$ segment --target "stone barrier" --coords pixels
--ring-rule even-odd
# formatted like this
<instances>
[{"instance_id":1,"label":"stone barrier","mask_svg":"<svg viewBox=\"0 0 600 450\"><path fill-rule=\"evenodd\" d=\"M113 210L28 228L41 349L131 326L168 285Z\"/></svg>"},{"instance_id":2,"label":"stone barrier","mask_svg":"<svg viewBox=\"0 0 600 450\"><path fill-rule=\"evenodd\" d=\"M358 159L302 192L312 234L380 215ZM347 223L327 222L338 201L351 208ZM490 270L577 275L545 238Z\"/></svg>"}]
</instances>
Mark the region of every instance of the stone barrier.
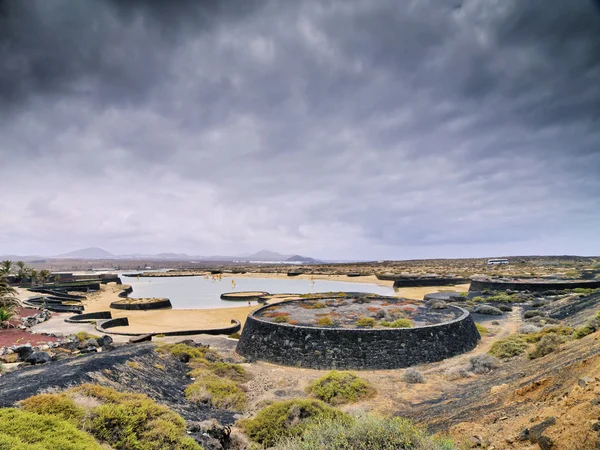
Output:
<instances>
[{"instance_id":1,"label":"stone barrier","mask_svg":"<svg viewBox=\"0 0 600 450\"><path fill-rule=\"evenodd\" d=\"M577 280L522 280L524 281L514 279L500 280L477 278L471 281L469 292L480 292L484 290L497 291L505 291L507 290L541 292L557 290L567 290L579 288L600 288L600 280L585 280L581 279Z\"/></svg>"},{"instance_id":2,"label":"stone barrier","mask_svg":"<svg viewBox=\"0 0 600 450\"><path fill-rule=\"evenodd\" d=\"M265 306L249 314L236 350L241 355L251 359L262 360L281 365L318 369L392 369L403 368L419 364L439 361L474 349L480 337L469 312L456 306L447 306L458 310L462 313L457 319L439 324L413 328L389 329L378 329L310 327L271 322L260 318L256 314L270 306Z\"/></svg>"}]
</instances>

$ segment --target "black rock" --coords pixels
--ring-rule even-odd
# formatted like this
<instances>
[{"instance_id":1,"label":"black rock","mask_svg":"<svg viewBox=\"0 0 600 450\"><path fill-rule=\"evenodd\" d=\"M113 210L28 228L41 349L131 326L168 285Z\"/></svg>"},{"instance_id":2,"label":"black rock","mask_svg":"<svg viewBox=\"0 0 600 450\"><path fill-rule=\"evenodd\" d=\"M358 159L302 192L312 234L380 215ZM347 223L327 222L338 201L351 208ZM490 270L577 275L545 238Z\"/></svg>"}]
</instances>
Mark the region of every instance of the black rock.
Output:
<instances>
[{"instance_id":1,"label":"black rock","mask_svg":"<svg viewBox=\"0 0 600 450\"><path fill-rule=\"evenodd\" d=\"M543 435L538 438L537 443L541 450L549 450L553 448L554 444L554 443L551 438L545 435Z\"/></svg>"},{"instance_id":2,"label":"black rock","mask_svg":"<svg viewBox=\"0 0 600 450\"><path fill-rule=\"evenodd\" d=\"M112 342L113 344L113 339L112 337L108 335L105 335L97 339L98 344L103 348L111 346Z\"/></svg>"},{"instance_id":3,"label":"black rock","mask_svg":"<svg viewBox=\"0 0 600 450\"><path fill-rule=\"evenodd\" d=\"M152 340L152 334L145 334L147 335L135 336L129 339L129 343L138 343L150 341Z\"/></svg>"},{"instance_id":4,"label":"black rock","mask_svg":"<svg viewBox=\"0 0 600 450\"><path fill-rule=\"evenodd\" d=\"M32 347L29 345L25 345L17 347L16 347L14 351L18 354L18 356L21 361L25 361L34 351Z\"/></svg>"},{"instance_id":5,"label":"black rock","mask_svg":"<svg viewBox=\"0 0 600 450\"><path fill-rule=\"evenodd\" d=\"M43 364L52 361L51 357L48 353L44 352L32 352L25 360L25 362L35 365L38 364Z\"/></svg>"},{"instance_id":6,"label":"black rock","mask_svg":"<svg viewBox=\"0 0 600 450\"><path fill-rule=\"evenodd\" d=\"M81 354L91 353L94 353L98 351L96 347L90 347L82 349L80 351Z\"/></svg>"},{"instance_id":7,"label":"black rock","mask_svg":"<svg viewBox=\"0 0 600 450\"><path fill-rule=\"evenodd\" d=\"M92 338L91 338L84 341L82 341L78 344L78 348L80 349L84 349L92 347L98 347L100 346L96 339Z\"/></svg>"},{"instance_id":8,"label":"black rock","mask_svg":"<svg viewBox=\"0 0 600 450\"><path fill-rule=\"evenodd\" d=\"M186 353L182 353L177 356L177 358L178 360L184 363L188 363L190 360L190 355Z\"/></svg>"}]
</instances>

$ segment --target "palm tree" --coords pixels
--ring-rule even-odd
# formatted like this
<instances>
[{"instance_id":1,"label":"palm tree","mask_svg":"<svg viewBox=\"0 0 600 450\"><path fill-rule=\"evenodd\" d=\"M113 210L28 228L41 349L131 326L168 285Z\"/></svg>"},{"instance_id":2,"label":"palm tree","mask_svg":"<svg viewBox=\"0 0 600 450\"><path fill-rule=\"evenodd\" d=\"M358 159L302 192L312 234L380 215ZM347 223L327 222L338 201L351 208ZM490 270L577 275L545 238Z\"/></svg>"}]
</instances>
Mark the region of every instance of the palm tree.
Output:
<instances>
[{"instance_id":1,"label":"palm tree","mask_svg":"<svg viewBox=\"0 0 600 450\"><path fill-rule=\"evenodd\" d=\"M5 260L1 262L0 267L0 275L8 275L11 271L13 267L13 262L9 260Z\"/></svg>"},{"instance_id":2,"label":"palm tree","mask_svg":"<svg viewBox=\"0 0 600 450\"><path fill-rule=\"evenodd\" d=\"M29 274L29 269L23 261L17 261L16 265L18 269L17 275L19 279L19 283L20 282L28 278Z\"/></svg>"},{"instance_id":3,"label":"palm tree","mask_svg":"<svg viewBox=\"0 0 600 450\"><path fill-rule=\"evenodd\" d=\"M5 277L0 277L0 308L7 310L15 311L13 310L20 306L20 302L16 296L16 291L13 287L9 285Z\"/></svg>"},{"instance_id":4,"label":"palm tree","mask_svg":"<svg viewBox=\"0 0 600 450\"><path fill-rule=\"evenodd\" d=\"M45 284L47 281L50 275L50 271L49 271L45 269L39 271L39 277L42 282L42 284Z\"/></svg>"},{"instance_id":5,"label":"palm tree","mask_svg":"<svg viewBox=\"0 0 600 450\"><path fill-rule=\"evenodd\" d=\"M15 312L11 310L4 308L0 308L0 328L6 327L10 326L9 321L11 319L15 316Z\"/></svg>"},{"instance_id":6,"label":"palm tree","mask_svg":"<svg viewBox=\"0 0 600 450\"><path fill-rule=\"evenodd\" d=\"M31 269L29 273L30 278L32 286L36 284L39 279L39 274L37 270L33 269Z\"/></svg>"}]
</instances>

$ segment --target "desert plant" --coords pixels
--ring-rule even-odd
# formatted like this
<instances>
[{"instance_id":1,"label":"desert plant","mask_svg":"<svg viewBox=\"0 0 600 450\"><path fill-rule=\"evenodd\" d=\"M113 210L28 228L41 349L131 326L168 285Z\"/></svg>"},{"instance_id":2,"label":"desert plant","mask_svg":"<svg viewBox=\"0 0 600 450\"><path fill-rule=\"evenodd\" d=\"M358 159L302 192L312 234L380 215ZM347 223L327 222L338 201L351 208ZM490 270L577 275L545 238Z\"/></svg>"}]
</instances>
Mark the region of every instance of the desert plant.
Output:
<instances>
[{"instance_id":1,"label":"desert plant","mask_svg":"<svg viewBox=\"0 0 600 450\"><path fill-rule=\"evenodd\" d=\"M300 436L312 420L336 420L343 424L350 424L351 420L349 416L319 400L313 399L295 399L286 401L276 402L260 410L253 418L240 421L239 424L251 439L266 447L272 446L278 441L283 438Z\"/></svg>"},{"instance_id":2,"label":"desert plant","mask_svg":"<svg viewBox=\"0 0 600 450\"><path fill-rule=\"evenodd\" d=\"M329 317L322 317L317 320L317 324L324 327L327 326L331 326L334 324L333 320Z\"/></svg>"},{"instance_id":3,"label":"desert plant","mask_svg":"<svg viewBox=\"0 0 600 450\"><path fill-rule=\"evenodd\" d=\"M194 382L185 389L185 395L192 402L209 404L217 408L235 411L240 411L244 409L247 402L247 398L245 392L240 388L236 382L228 379L218 377L212 374L202 373Z\"/></svg>"},{"instance_id":4,"label":"desert plant","mask_svg":"<svg viewBox=\"0 0 600 450\"><path fill-rule=\"evenodd\" d=\"M473 312L475 313L487 315L502 315L502 311L495 307L488 305L480 305L475 308Z\"/></svg>"},{"instance_id":5,"label":"desert plant","mask_svg":"<svg viewBox=\"0 0 600 450\"><path fill-rule=\"evenodd\" d=\"M400 449L423 450L451 450L460 449L450 439L432 436L423 428L417 426L405 419L397 417L384 417L368 414L364 414L354 418L343 420L334 418L315 420L308 424L300 436L284 439L279 442L275 449L282 450L383 450Z\"/></svg>"},{"instance_id":6,"label":"desert plant","mask_svg":"<svg viewBox=\"0 0 600 450\"><path fill-rule=\"evenodd\" d=\"M9 322L15 315L14 311L13 311L4 307L0 308L0 328L7 327L9 326Z\"/></svg>"},{"instance_id":7,"label":"desert plant","mask_svg":"<svg viewBox=\"0 0 600 450\"><path fill-rule=\"evenodd\" d=\"M409 319L403 318L392 321L394 322L382 321L378 325L388 328L410 328L412 327L412 323Z\"/></svg>"},{"instance_id":8,"label":"desert plant","mask_svg":"<svg viewBox=\"0 0 600 450\"><path fill-rule=\"evenodd\" d=\"M524 318L527 319L536 317L540 317L546 315L541 311L533 310L529 310L524 313Z\"/></svg>"},{"instance_id":9,"label":"desert plant","mask_svg":"<svg viewBox=\"0 0 600 450\"><path fill-rule=\"evenodd\" d=\"M459 367L452 367L454 368L450 368L445 372L445 376L449 381L453 381L458 379L467 378L469 377L469 373L465 368Z\"/></svg>"},{"instance_id":10,"label":"desert plant","mask_svg":"<svg viewBox=\"0 0 600 450\"><path fill-rule=\"evenodd\" d=\"M473 373L478 374L485 374L490 372L499 366L498 361L494 356L487 354L480 354L472 356L469 360L469 363L467 367L467 370Z\"/></svg>"},{"instance_id":11,"label":"desert plant","mask_svg":"<svg viewBox=\"0 0 600 450\"><path fill-rule=\"evenodd\" d=\"M559 348L566 340L566 338L557 334L548 334L543 336L532 351L528 353L528 357L531 359L539 358L547 355L559 349Z\"/></svg>"},{"instance_id":12,"label":"desert plant","mask_svg":"<svg viewBox=\"0 0 600 450\"><path fill-rule=\"evenodd\" d=\"M519 355L525 352L527 344L521 335L511 335L499 340L495 342L491 347L488 353L493 356L500 358L508 358Z\"/></svg>"},{"instance_id":13,"label":"desert plant","mask_svg":"<svg viewBox=\"0 0 600 450\"><path fill-rule=\"evenodd\" d=\"M160 450L164 449L201 450L200 446L192 439L185 435L185 421L177 414L166 407L156 403L145 395L119 392L111 388L90 384L84 384L58 394L41 394L30 398L22 402L23 409L38 418L47 418L51 417L56 420L65 420L65 423L78 423L78 428L84 428L97 439L108 444L116 450L135 449ZM42 448L66 448L81 449L86 448L82 445L71 447L51 446ZM38 419L31 426L37 430Z\"/></svg>"},{"instance_id":14,"label":"desert plant","mask_svg":"<svg viewBox=\"0 0 600 450\"><path fill-rule=\"evenodd\" d=\"M310 309L320 309L327 308L327 305L324 303L319 301L310 305Z\"/></svg>"},{"instance_id":15,"label":"desert plant","mask_svg":"<svg viewBox=\"0 0 600 450\"><path fill-rule=\"evenodd\" d=\"M600 311L598 311L596 315L590 320L588 322L586 325L579 328L575 331L574 336L576 339L580 339L586 336L595 332L600 329Z\"/></svg>"},{"instance_id":16,"label":"desert plant","mask_svg":"<svg viewBox=\"0 0 600 450\"><path fill-rule=\"evenodd\" d=\"M308 392L317 398L333 405L355 402L373 395L375 391L370 384L353 373L347 372L332 371L324 376L314 381L308 388Z\"/></svg>"},{"instance_id":17,"label":"desert plant","mask_svg":"<svg viewBox=\"0 0 600 450\"><path fill-rule=\"evenodd\" d=\"M277 316L272 320L276 323L288 323L290 320L288 315L280 315L278 316Z\"/></svg>"},{"instance_id":18,"label":"desert plant","mask_svg":"<svg viewBox=\"0 0 600 450\"><path fill-rule=\"evenodd\" d=\"M409 368L403 373L402 377L402 381L406 382L407 383L414 384L425 383L425 379L424 377L417 369L413 368Z\"/></svg>"},{"instance_id":19,"label":"desert plant","mask_svg":"<svg viewBox=\"0 0 600 450\"><path fill-rule=\"evenodd\" d=\"M235 333L229 335L228 337L232 339L236 339L239 340L240 338L240 334L239 332L235 332Z\"/></svg>"},{"instance_id":20,"label":"desert plant","mask_svg":"<svg viewBox=\"0 0 600 450\"><path fill-rule=\"evenodd\" d=\"M359 318L356 322L356 326L361 327L366 327L371 328L375 326L377 321L373 318L369 317L361 317L363 318Z\"/></svg>"},{"instance_id":21,"label":"desert plant","mask_svg":"<svg viewBox=\"0 0 600 450\"><path fill-rule=\"evenodd\" d=\"M102 450L103 448L92 436L65 420L48 415L42 415L13 408L1 408L0 413L0 449L26 449L37 450L50 449L73 450Z\"/></svg>"},{"instance_id":22,"label":"desert plant","mask_svg":"<svg viewBox=\"0 0 600 450\"><path fill-rule=\"evenodd\" d=\"M488 334L489 333L489 329L479 323L475 323L476 327L481 336Z\"/></svg>"}]
</instances>

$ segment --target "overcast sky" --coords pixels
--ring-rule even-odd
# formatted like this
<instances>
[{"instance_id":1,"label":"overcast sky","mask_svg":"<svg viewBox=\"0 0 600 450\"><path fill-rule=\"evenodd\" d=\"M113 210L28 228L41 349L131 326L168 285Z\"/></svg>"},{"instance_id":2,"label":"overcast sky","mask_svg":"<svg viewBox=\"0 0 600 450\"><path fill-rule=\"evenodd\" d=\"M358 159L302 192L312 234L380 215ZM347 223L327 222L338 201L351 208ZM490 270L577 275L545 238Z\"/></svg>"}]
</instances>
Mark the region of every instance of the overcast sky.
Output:
<instances>
[{"instance_id":1,"label":"overcast sky","mask_svg":"<svg viewBox=\"0 0 600 450\"><path fill-rule=\"evenodd\" d=\"M55 254L95 245L115 253L183 252L200 255L249 253L264 248L328 259L392 259L543 254L600 255L600 3L593 0L427 0L239 1L0 0L0 254Z\"/></svg>"}]
</instances>

